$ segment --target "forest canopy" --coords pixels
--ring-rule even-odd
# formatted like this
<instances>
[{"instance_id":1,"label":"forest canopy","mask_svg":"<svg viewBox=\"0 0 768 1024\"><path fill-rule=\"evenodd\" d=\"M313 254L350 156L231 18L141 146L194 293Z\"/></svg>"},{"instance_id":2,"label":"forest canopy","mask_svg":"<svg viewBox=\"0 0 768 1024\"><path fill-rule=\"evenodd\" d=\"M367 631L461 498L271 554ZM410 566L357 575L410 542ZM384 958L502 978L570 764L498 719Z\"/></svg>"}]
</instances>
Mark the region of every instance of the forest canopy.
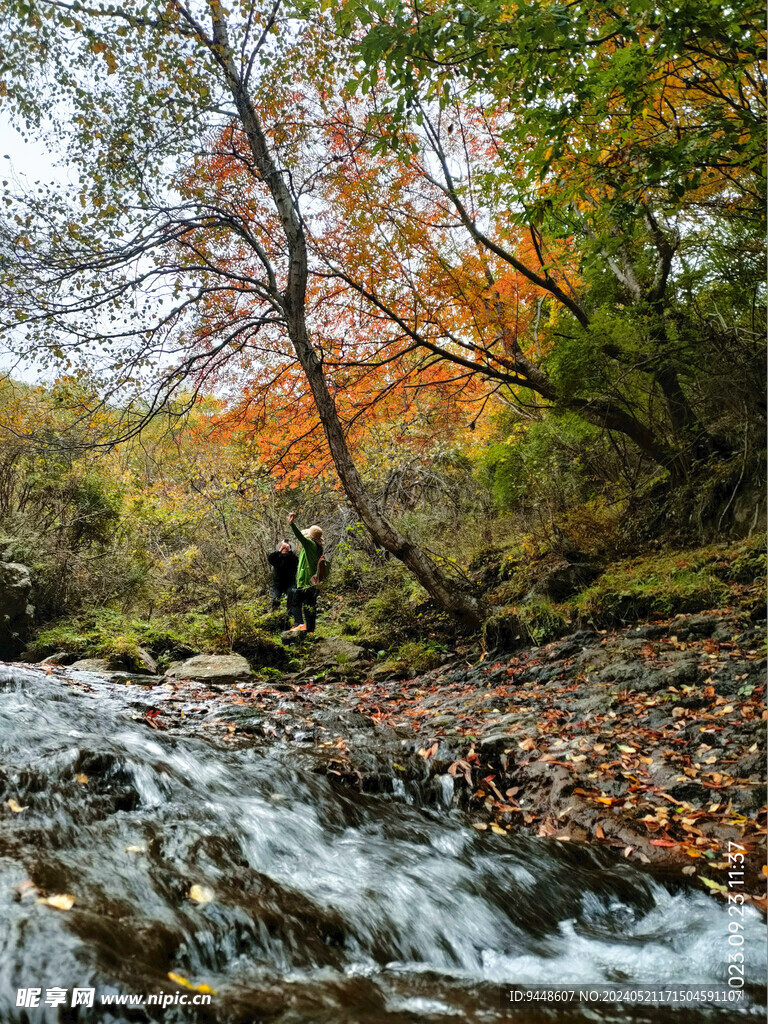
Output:
<instances>
[{"instance_id":1,"label":"forest canopy","mask_svg":"<svg viewBox=\"0 0 768 1024\"><path fill-rule=\"evenodd\" d=\"M341 487L355 515L379 545L401 559L437 604L476 624L489 613L484 599L444 567L449 543L428 551L411 510L388 499L441 478L449 489L461 464L497 509L537 519L552 542L578 504L601 501L635 517L626 544L666 525L704 537L732 528L746 488L760 485L764 447L764 313L765 91L763 10L753 3L496 3L281 3L67 3L2 1L8 43L0 63L0 103L27 136L46 139L70 171L70 186L6 179L0 235L1 328L7 348L48 368L58 420L45 433L11 422L7 436L73 453L104 450L158 430L155 416L176 416L183 432L201 402L208 431L237 455L232 475L285 489Z\"/></svg>"}]
</instances>

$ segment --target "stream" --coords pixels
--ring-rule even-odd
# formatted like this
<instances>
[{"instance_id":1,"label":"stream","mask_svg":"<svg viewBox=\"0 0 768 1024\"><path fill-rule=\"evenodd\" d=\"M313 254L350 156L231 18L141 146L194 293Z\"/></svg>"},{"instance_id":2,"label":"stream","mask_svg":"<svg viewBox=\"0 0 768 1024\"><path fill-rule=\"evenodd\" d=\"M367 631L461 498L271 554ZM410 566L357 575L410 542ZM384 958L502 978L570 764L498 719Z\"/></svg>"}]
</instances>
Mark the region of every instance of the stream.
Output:
<instances>
[{"instance_id":1,"label":"stream","mask_svg":"<svg viewBox=\"0 0 768 1024\"><path fill-rule=\"evenodd\" d=\"M459 812L420 807L391 796L365 795L338 787L314 769L313 754L284 744L235 746L192 732L155 732L131 714L132 691L85 674L66 683L42 671L0 665L0 919L0 1022L176 1021L269 1022L276 1024L389 1024L518 1021L725 1021L763 1019L763 990L749 983L740 1006L694 1008L542 1005L514 1012L501 1004L501 986L513 983L726 984L730 920L726 903L582 845L476 831ZM207 1008L101 1005L103 995L195 992L168 978L169 972L215 991ZM762 984L766 954L764 920L748 906L743 917L746 978ZM48 989L95 988L94 1006L42 1005ZM19 989L41 989L40 1005L17 1006ZM75 897L70 908L55 906L56 896Z\"/></svg>"}]
</instances>

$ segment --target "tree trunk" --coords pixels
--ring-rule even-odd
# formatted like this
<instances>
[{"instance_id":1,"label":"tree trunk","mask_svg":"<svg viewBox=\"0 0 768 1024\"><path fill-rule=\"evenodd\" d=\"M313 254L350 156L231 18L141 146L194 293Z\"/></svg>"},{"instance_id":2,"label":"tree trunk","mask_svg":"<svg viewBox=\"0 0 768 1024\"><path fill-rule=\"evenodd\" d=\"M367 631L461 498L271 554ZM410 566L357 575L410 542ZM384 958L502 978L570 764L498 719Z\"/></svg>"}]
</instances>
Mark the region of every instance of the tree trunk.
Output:
<instances>
[{"instance_id":1,"label":"tree trunk","mask_svg":"<svg viewBox=\"0 0 768 1024\"><path fill-rule=\"evenodd\" d=\"M440 607L456 615L469 626L478 627L489 614L484 602L444 577L432 560L389 522L367 493L348 447L341 422L325 379L321 363L311 343L306 325L305 306L308 265L306 237L293 197L262 128L259 117L243 84L238 67L229 45L225 13L219 0L211 0L211 13L216 56L224 72L256 165L272 196L288 244L289 266L286 288L279 298L292 344L309 384L334 463L346 495L375 540L405 564Z\"/></svg>"}]
</instances>

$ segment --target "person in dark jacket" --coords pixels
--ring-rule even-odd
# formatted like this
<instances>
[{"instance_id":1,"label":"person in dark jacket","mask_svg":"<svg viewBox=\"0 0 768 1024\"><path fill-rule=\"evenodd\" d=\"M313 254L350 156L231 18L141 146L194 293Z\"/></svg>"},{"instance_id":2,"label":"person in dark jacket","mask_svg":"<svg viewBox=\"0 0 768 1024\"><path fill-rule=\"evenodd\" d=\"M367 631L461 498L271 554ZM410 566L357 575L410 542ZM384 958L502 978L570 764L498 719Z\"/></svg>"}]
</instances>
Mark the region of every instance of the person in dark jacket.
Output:
<instances>
[{"instance_id":1,"label":"person in dark jacket","mask_svg":"<svg viewBox=\"0 0 768 1024\"><path fill-rule=\"evenodd\" d=\"M294 630L305 630L312 633L315 628L318 591L316 586L318 565L319 560L323 553L323 533L319 526L313 525L301 532L294 522L295 513L291 512L288 517L288 521L294 534L302 547L298 562L295 587L289 592L287 601L288 611L295 623Z\"/></svg>"},{"instance_id":2,"label":"person in dark jacket","mask_svg":"<svg viewBox=\"0 0 768 1024\"><path fill-rule=\"evenodd\" d=\"M293 551L289 542L283 539L278 545L276 550L268 554L267 558L273 570L273 577L271 586L272 600L272 607L275 611L280 605L283 596L289 594L296 584L296 575L299 559Z\"/></svg>"}]
</instances>

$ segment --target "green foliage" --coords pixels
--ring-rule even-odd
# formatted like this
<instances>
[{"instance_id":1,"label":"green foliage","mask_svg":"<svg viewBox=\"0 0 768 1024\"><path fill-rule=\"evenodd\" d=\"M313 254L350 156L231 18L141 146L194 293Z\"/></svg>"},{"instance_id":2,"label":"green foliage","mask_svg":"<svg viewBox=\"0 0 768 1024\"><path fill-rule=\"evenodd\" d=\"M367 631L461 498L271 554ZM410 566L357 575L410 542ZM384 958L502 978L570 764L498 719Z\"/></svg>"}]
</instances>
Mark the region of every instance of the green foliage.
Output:
<instances>
[{"instance_id":1,"label":"green foliage","mask_svg":"<svg viewBox=\"0 0 768 1024\"><path fill-rule=\"evenodd\" d=\"M237 608L232 616L230 640L231 649L247 658L254 667L270 667L274 668L285 667L290 657L285 648L266 631L263 625L264 617L256 616L246 608Z\"/></svg>"},{"instance_id":2,"label":"green foliage","mask_svg":"<svg viewBox=\"0 0 768 1024\"><path fill-rule=\"evenodd\" d=\"M384 589L376 596L367 601L362 608L360 615L361 627L360 634L362 638L375 642L390 643L408 635L414 626L414 610L408 599L408 594L403 587L390 586Z\"/></svg>"},{"instance_id":3,"label":"green foliage","mask_svg":"<svg viewBox=\"0 0 768 1024\"><path fill-rule=\"evenodd\" d=\"M598 484L601 459L605 458L605 445L598 430L572 414L544 417L538 421L526 424L507 415L499 420L497 432L504 437L503 441L490 444L480 458L480 479L490 488L499 509L511 509L546 502L560 510L593 494Z\"/></svg>"},{"instance_id":4,"label":"green foliage","mask_svg":"<svg viewBox=\"0 0 768 1024\"><path fill-rule=\"evenodd\" d=\"M188 639L170 625L131 618L112 609L103 608L93 610L76 617L53 622L38 631L28 646L27 655L32 660L40 660L53 654L64 653L69 661L90 657L101 657L137 671L146 671L137 650L141 648L163 663L188 657L200 649L190 644Z\"/></svg>"},{"instance_id":5,"label":"green foliage","mask_svg":"<svg viewBox=\"0 0 768 1024\"><path fill-rule=\"evenodd\" d=\"M416 640L403 643L397 650L391 660L404 669L414 669L418 674L439 667L442 661L445 650L445 645L423 640Z\"/></svg>"},{"instance_id":6,"label":"green foliage","mask_svg":"<svg viewBox=\"0 0 768 1024\"><path fill-rule=\"evenodd\" d=\"M563 606L543 600L519 605L516 612L525 630L535 645L540 646L550 642L566 633L571 624L570 619Z\"/></svg>"}]
</instances>

